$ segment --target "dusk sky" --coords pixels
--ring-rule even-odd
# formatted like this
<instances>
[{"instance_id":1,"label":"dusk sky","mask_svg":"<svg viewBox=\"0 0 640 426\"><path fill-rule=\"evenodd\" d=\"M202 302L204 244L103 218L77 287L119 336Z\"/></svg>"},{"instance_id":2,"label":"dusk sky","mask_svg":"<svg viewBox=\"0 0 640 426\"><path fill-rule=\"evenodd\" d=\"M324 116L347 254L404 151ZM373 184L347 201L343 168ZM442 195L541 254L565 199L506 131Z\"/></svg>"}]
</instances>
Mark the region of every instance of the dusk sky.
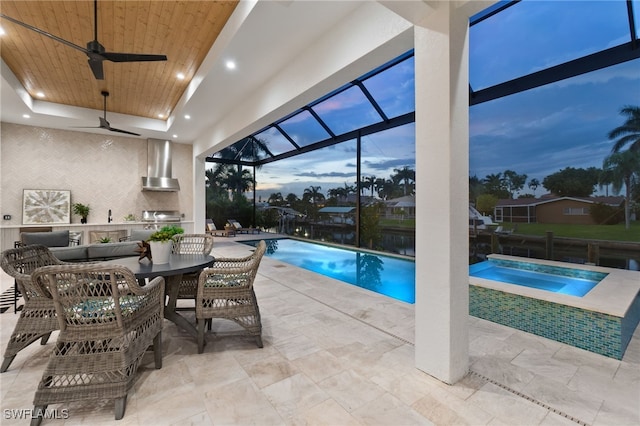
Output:
<instances>
[{"instance_id":1,"label":"dusk sky","mask_svg":"<svg viewBox=\"0 0 640 426\"><path fill-rule=\"evenodd\" d=\"M613 144L607 137L609 131L623 124L625 118L618 113L625 105L640 105L640 60L633 60L622 64L470 107L470 175L481 178L510 169L542 182L543 178L566 167L601 167ZM629 41L625 0L591 1L523 1L472 27L470 33L470 82L473 89L477 90ZM302 194L310 185L321 186L323 193L332 188L355 184L355 142L346 142L326 149L266 165L257 173L258 193L265 200L274 192ZM407 166L415 168L414 124L363 138L363 176L389 177L397 169ZM368 83L367 87L381 104L398 115L414 108L413 58ZM340 133L377 119L369 104L360 100L355 92L351 92L317 107L318 114ZM289 125L290 134L320 140L325 137L316 131L304 130L306 121L301 116L298 124ZM640 1L634 1L636 28L640 28ZM282 138L272 138L269 143L274 147L283 143ZM535 193L540 195L546 192L541 186ZM526 185L522 192L532 192Z\"/></svg>"},{"instance_id":2,"label":"dusk sky","mask_svg":"<svg viewBox=\"0 0 640 426\"><path fill-rule=\"evenodd\" d=\"M607 136L609 131L623 124L625 118L618 113L625 105L640 105L640 62L636 60L471 107L470 112L470 174L480 178L509 169L539 180L566 167L584 168L593 166L600 168L605 157L610 154L613 143ZM569 2L531 1L526 0L471 28L470 37L470 81L475 90L555 65L629 41L629 30L625 2L621 0ZM640 2L634 1L636 17L640 11ZM538 188L536 195L544 193L544 188ZM526 186L523 192L531 192Z\"/></svg>"}]
</instances>

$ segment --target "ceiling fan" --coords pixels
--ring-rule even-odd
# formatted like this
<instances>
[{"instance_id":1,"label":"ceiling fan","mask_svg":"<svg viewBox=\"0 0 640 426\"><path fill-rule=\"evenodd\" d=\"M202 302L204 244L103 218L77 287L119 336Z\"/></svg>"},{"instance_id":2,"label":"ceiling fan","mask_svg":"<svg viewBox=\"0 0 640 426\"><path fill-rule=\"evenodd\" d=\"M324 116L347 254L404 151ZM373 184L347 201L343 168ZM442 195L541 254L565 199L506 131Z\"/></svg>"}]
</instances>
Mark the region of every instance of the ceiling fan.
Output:
<instances>
[{"instance_id":1,"label":"ceiling fan","mask_svg":"<svg viewBox=\"0 0 640 426\"><path fill-rule=\"evenodd\" d=\"M100 44L97 39L97 0L94 0L94 39L88 42L86 49L80 46L25 23L0 13L1 17L19 25L71 47L81 51L87 55L89 65L96 79L99 80L104 80L103 63L104 60L115 62L129 62L152 61L167 61L166 55L125 53L107 52L103 45Z\"/></svg>"},{"instance_id":2,"label":"ceiling fan","mask_svg":"<svg viewBox=\"0 0 640 426\"><path fill-rule=\"evenodd\" d=\"M131 135L140 136L140 134L124 130L111 127L109 123L106 118L106 106L107 98L109 95L109 91L102 91L101 93L104 98L104 110L103 117L99 117L99 126L95 127L75 127L78 128L99 128L107 130Z\"/></svg>"}]
</instances>

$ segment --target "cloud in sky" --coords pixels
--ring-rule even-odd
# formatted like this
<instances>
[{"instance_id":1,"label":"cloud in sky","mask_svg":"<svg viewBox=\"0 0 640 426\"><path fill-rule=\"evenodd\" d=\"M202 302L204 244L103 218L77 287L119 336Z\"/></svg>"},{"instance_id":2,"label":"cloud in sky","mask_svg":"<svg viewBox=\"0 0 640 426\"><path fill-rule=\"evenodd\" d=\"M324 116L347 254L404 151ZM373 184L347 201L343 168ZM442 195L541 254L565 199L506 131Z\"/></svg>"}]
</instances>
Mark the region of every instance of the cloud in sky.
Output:
<instances>
[{"instance_id":1,"label":"cloud in sky","mask_svg":"<svg viewBox=\"0 0 640 426\"><path fill-rule=\"evenodd\" d=\"M613 142L608 139L608 132L624 122L618 111L625 105L640 105L640 62L636 60L598 71L475 106L470 108L470 174L482 178L489 174L498 173L508 169L542 180L546 176L567 167L585 168L590 167L601 167L604 159L610 152Z\"/></svg>"},{"instance_id":2,"label":"cloud in sky","mask_svg":"<svg viewBox=\"0 0 640 426\"><path fill-rule=\"evenodd\" d=\"M293 175L295 176L302 177L308 177L320 179L323 178L355 178L356 174L355 172L347 172L349 173L341 172L327 172L323 173L309 172L302 172Z\"/></svg>"},{"instance_id":3,"label":"cloud in sky","mask_svg":"<svg viewBox=\"0 0 640 426\"><path fill-rule=\"evenodd\" d=\"M613 144L608 138L608 132L625 121L619 112L624 105L640 105L640 60L635 60L474 106L469 108L469 173L480 178L509 169L539 180L566 167L601 167ZM524 1L473 27L470 33L470 83L475 90L610 47L623 41L628 29L625 1L578 2ZM354 182L356 175L356 142L348 141L322 150L266 165L258 173L259 190L300 194L309 186L321 186L323 191ZM395 168L415 167L415 127L414 123L362 138L362 172L364 176L389 177ZM387 74L381 73L365 83L376 99L398 114L413 110L415 89L413 58ZM316 110L337 133L381 120L357 90L350 89L317 105ZM300 114L289 122L292 135L306 142L321 134L305 129L310 117ZM279 140L285 147L289 142Z\"/></svg>"}]
</instances>

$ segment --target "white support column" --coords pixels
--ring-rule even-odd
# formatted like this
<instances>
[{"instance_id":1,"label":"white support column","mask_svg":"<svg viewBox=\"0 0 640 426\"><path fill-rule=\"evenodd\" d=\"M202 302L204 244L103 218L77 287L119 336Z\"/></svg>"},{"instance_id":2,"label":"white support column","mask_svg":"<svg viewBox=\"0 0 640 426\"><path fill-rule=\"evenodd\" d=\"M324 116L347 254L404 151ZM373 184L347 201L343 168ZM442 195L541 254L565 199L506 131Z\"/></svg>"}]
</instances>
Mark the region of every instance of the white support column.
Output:
<instances>
[{"instance_id":1,"label":"white support column","mask_svg":"<svg viewBox=\"0 0 640 426\"><path fill-rule=\"evenodd\" d=\"M468 16L455 8L455 2L439 2L426 21L415 28L416 151L416 193L418 218L416 226L416 308L415 347L416 367L447 383L455 383L468 372L468 149Z\"/></svg>"},{"instance_id":2,"label":"white support column","mask_svg":"<svg viewBox=\"0 0 640 426\"><path fill-rule=\"evenodd\" d=\"M193 159L193 206L194 228L194 233L204 233L206 224L206 196L205 173L205 156L194 156Z\"/></svg>"}]
</instances>

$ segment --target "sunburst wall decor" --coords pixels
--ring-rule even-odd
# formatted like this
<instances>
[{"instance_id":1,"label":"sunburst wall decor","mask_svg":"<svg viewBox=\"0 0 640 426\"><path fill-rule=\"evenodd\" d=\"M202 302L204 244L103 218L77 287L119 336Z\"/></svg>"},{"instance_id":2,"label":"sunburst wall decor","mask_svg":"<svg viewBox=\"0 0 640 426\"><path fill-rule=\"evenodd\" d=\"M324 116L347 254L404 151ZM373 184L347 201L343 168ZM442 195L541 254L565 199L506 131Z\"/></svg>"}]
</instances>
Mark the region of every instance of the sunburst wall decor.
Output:
<instances>
[{"instance_id":1,"label":"sunburst wall decor","mask_svg":"<svg viewBox=\"0 0 640 426\"><path fill-rule=\"evenodd\" d=\"M23 224L27 225L32 224L57 224L70 223L70 190L30 190L25 189L23 193Z\"/></svg>"}]
</instances>

